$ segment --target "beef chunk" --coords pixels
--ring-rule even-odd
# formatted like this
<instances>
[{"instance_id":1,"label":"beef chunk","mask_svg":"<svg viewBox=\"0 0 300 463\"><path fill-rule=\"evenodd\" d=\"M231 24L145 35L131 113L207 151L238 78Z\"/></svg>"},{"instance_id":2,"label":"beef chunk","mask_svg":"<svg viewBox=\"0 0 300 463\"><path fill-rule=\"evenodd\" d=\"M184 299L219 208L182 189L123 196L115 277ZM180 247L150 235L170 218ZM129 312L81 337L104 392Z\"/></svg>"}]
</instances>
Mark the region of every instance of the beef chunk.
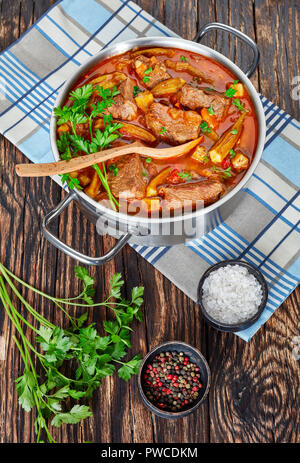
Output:
<instances>
[{"instance_id":1,"label":"beef chunk","mask_svg":"<svg viewBox=\"0 0 300 463\"><path fill-rule=\"evenodd\" d=\"M133 92L134 87L135 85L135 81L129 78L128 78L122 82L119 87L120 93L126 101L127 100L134 101Z\"/></svg>"},{"instance_id":2,"label":"beef chunk","mask_svg":"<svg viewBox=\"0 0 300 463\"><path fill-rule=\"evenodd\" d=\"M134 61L134 67L137 74L147 88L151 89L160 82L170 78L171 77L167 70L166 66L161 62L158 61L154 56L149 58L140 54ZM153 70L150 72L145 74L145 71L150 68ZM149 77L149 81L143 81L144 77L148 79Z\"/></svg>"},{"instance_id":3,"label":"beef chunk","mask_svg":"<svg viewBox=\"0 0 300 463\"><path fill-rule=\"evenodd\" d=\"M206 206L216 201L220 196L224 190L222 183L218 181L208 180L204 180L198 182L181 184L175 185L170 185L163 187L161 187L158 191L159 194L165 198L166 204L168 208L182 208L184 201L195 201L200 200L204 201L204 205Z\"/></svg>"},{"instance_id":4,"label":"beef chunk","mask_svg":"<svg viewBox=\"0 0 300 463\"><path fill-rule=\"evenodd\" d=\"M121 199L126 199L130 200L135 199L141 199L145 196L146 186L146 182L142 174L144 170L143 163L139 155L137 154L129 154L113 160L108 168L108 182L113 195Z\"/></svg>"},{"instance_id":5,"label":"beef chunk","mask_svg":"<svg viewBox=\"0 0 300 463\"><path fill-rule=\"evenodd\" d=\"M154 102L150 107L148 112L146 114L146 122L147 126L155 135L159 139L167 142L180 144L198 138L200 131L201 118L198 113L191 111L184 111L177 109L168 107L162 104Z\"/></svg>"},{"instance_id":6,"label":"beef chunk","mask_svg":"<svg viewBox=\"0 0 300 463\"><path fill-rule=\"evenodd\" d=\"M148 172L149 177L153 177L157 175L158 174L158 170L156 165L152 162L146 162L145 157L143 160L144 171Z\"/></svg>"},{"instance_id":7,"label":"beef chunk","mask_svg":"<svg viewBox=\"0 0 300 463\"><path fill-rule=\"evenodd\" d=\"M212 107L217 118L222 119L226 112L230 103L226 97L222 96L215 92L207 91L194 87L188 84L185 84L177 95L178 96L178 100L182 105L187 107L193 110L200 108L207 108Z\"/></svg>"},{"instance_id":8,"label":"beef chunk","mask_svg":"<svg viewBox=\"0 0 300 463\"><path fill-rule=\"evenodd\" d=\"M114 98L115 104L114 104L106 110L106 114L110 113L115 119L119 119L129 121L136 119L137 115L137 106L133 98L133 93L134 81L128 78L121 83L119 87L120 93Z\"/></svg>"}]
</instances>

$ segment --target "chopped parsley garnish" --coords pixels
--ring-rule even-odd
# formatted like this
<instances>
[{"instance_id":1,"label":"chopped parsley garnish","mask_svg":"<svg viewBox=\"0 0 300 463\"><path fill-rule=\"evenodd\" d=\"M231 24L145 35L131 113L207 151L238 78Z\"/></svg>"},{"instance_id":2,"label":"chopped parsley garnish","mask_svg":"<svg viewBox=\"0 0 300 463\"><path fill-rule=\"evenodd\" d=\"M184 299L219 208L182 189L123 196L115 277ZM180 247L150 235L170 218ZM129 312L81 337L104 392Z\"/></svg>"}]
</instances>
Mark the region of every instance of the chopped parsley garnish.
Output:
<instances>
[{"instance_id":1,"label":"chopped parsley garnish","mask_svg":"<svg viewBox=\"0 0 300 463\"><path fill-rule=\"evenodd\" d=\"M232 176L231 171L231 167L226 168L228 169L223 170L223 178L230 178Z\"/></svg>"},{"instance_id":2,"label":"chopped parsley garnish","mask_svg":"<svg viewBox=\"0 0 300 463\"><path fill-rule=\"evenodd\" d=\"M145 159L146 164L147 163L151 163L152 161L153 160L149 157Z\"/></svg>"},{"instance_id":3,"label":"chopped parsley garnish","mask_svg":"<svg viewBox=\"0 0 300 463\"><path fill-rule=\"evenodd\" d=\"M235 134L234 135L238 133L238 130L237 129L233 129L231 132L231 134Z\"/></svg>"},{"instance_id":4,"label":"chopped parsley garnish","mask_svg":"<svg viewBox=\"0 0 300 463\"><path fill-rule=\"evenodd\" d=\"M233 85L228 88L224 94L226 97L231 98L234 96L237 91L235 87L236 85L239 81L240 80L234 80Z\"/></svg>"},{"instance_id":5,"label":"chopped parsley garnish","mask_svg":"<svg viewBox=\"0 0 300 463\"><path fill-rule=\"evenodd\" d=\"M162 134L166 132L166 129L163 125L161 128L160 134Z\"/></svg>"},{"instance_id":6,"label":"chopped parsley garnish","mask_svg":"<svg viewBox=\"0 0 300 463\"><path fill-rule=\"evenodd\" d=\"M211 129L206 121L202 121L200 125L201 129L203 133L210 133L211 131Z\"/></svg>"},{"instance_id":7,"label":"chopped parsley garnish","mask_svg":"<svg viewBox=\"0 0 300 463\"><path fill-rule=\"evenodd\" d=\"M237 90L232 87L229 87L224 94L226 97L231 98L234 96Z\"/></svg>"},{"instance_id":8,"label":"chopped parsley garnish","mask_svg":"<svg viewBox=\"0 0 300 463\"><path fill-rule=\"evenodd\" d=\"M115 164L112 164L108 167L110 171L112 171L114 176L117 176L117 174L119 170L116 166Z\"/></svg>"},{"instance_id":9,"label":"chopped parsley garnish","mask_svg":"<svg viewBox=\"0 0 300 463\"><path fill-rule=\"evenodd\" d=\"M238 108L239 111L244 111L245 108L244 107L240 100L237 98L233 100L232 103L234 105Z\"/></svg>"},{"instance_id":10,"label":"chopped parsley garnish","mask_svg":"<svg viewBox=\"0 0 300 463\"><path fill-rule=\"evenodd\" d=\"M213 109L211 105L208 109L208 113L211 115L214 115L215 114Z\"/></svg>"},{"instance_id":11,"label":"chopped parsley garnish","mask_svg":"<svg viewBox=\"0 0 300 463\"><path fill-rule=\"evenodd\" d=\"M218 173L222 173L222 177L225 179L226 178L230 178L232 176L231 171L231 167L228 167L228 168L224 170L219 168L215 166L214 166L210 169L213 171Z\"/></svg>"},{"instance_id":12,"label":"chopped parsley garnish","mask_svg":"<svg viewBox=\"0 0 300 463\"><path fill-rule=\"evenodd\" d=\"M145 76L143 78L143 82L146 83L150 81L150 77L147 76L153 71L152 67L150 67L148 68L144 71Z\"/></svg>"},{"instance_id":13,"label":"chopped parsley garnish","mask_svg":"<svg viewBox=\"0 0 300 463\"><path fill-rule=\"evenodd\" d=\"M182 56L181 54L180 59L182 62L186 62L189 60L183 55Z\"/></svg>"},{"instance_id":14,"label":"chopped parsley garnish","mask_svg":"<svg viewBox=\"0 0 300 463\"><path fill-rule=\"evenodd\" d=\"M203 162L206 163L210 160L209 159L208 156L204 156L203 158Z\"/></svg>"},{"instance_id":15,"label":"chopped parsley garnish","mask_svg":"<svg viewBox=\"0 0 300 463\"><path fill-rule=\"evenodd\" d=\"M143 171L142 174L142 176L147 177L148 177L148 172L147 171Z\"/></svg>"},{"instance_id":16,"label":"chopped parsley garnish","mask_svg":"<svg viewBox=\"0 0 300 463\"><path fill-rule=\"evenodd\" d=\"M136 97L141 91L142 93L142 89L140 89L136 84L133 88L133 97Z\"/></svg>"},{"instance_id":17,"label":"chopped parsley garnish","mask_svg":"<svg viewBox=\"0 0 300 463\"><path fill-rule=\"evenodd\" d=\"M230 158L233 158L236 154L234 150L232 149L229 150Z\"/></svg>"},{"instance_id":18,"label":"chopped parsley garnish","mask_svg":"<svg viewBox=\"0 0 300 463\"><path fill-rule=\"evenodd\" d=\"M184 171L178 172L177 171L177 176L183 179L188 180L192 179L192 175L190 173L183 170Z\"/></svg>"}]
</instances>

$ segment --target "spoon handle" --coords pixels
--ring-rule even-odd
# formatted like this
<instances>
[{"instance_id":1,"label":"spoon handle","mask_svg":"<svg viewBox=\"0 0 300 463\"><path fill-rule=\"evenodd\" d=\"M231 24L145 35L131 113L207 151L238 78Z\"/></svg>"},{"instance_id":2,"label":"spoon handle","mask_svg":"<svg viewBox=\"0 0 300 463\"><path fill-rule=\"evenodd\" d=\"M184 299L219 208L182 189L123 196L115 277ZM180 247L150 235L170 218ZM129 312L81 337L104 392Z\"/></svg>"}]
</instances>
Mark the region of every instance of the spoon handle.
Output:
<instances>
[{"instance_id":1,"label":"spoon handle","mask_svg":"<svg viewBox=\"0 0 300 463\"><path fill-rule=\"evenodd\" d=\"M137 142L124 146L108 149L87 155L81 156L65 161L59 161L50 163L38 164L20 164L16 165L16 172L19 177L33 177L50 176L72 172L112 159L116 157L134 153L150 157L154 159L166 159L180 156L186 154L198 144L203 138L203 136L192 141L175 147L158 149L144 146Z\"/></svg>"}]
</instances>

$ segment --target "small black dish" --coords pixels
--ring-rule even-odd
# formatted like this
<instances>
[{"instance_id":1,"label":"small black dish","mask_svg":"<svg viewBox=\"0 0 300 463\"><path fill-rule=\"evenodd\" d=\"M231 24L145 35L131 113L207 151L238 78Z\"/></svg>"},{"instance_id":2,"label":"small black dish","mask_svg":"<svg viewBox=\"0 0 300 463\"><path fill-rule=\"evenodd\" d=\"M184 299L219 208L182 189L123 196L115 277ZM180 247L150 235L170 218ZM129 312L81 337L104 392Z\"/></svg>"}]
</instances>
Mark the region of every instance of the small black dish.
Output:
<instances>
[{"instance_id":1,"label":"small black dish","mask_svg":"<svg viewBox=\"0 0 300 463\"><path fill-rule=\"evenodd\" d=\"M253 265L247 262L240 260L225 260L214 265L207 269L200 280L198 287L198 304L201 310L202 316L206 322L216 329L220 331L227 332L235 332L246 329L252 325L261 315L266 305L268 297L268 289L266 281L264 277L260 271ZM213 271L217 270L218 268L227 266L228 265L239 265L247 268L249 272L258 280L262 288L263 295L262 300L258 308L257 313L247 320L234 325L222 323L212 318L206 311L202 302L202 288L204 281L209 274Z\"/></svg>"},{"instance_id":2,"label":"small black dish","mask_svg":"<svg viewBox=\"0 0 300 463\"><path fill-rule=\"evenodd\" d=\"M196 410L205 399L209 391L211 379L210 369L205 358L200 351L190 345L180 341L169 341L171 342L166 342L159 345L150 351L144 358L138 374L138 387L142 400L148 409L159 417L172 419L185 417ZM190 358L192 362L196 364L199 369L200 376L203 387L199 390L200 394L196 401L182 410L177 412L172 412L163 410L157 407L151 402L148 399L145 394L142 382L142 378L145 373L148 364L152 362L156 355L169 351L182 352Z\"/></svg>"}]
</instances>

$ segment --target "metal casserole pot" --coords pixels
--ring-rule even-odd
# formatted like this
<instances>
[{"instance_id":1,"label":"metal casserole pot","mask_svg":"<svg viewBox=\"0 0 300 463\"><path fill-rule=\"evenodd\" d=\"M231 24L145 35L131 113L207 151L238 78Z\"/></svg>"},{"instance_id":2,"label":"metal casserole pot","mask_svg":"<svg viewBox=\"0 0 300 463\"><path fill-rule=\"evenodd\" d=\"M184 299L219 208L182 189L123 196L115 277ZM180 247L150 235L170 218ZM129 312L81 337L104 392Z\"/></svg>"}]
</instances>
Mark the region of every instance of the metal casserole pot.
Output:
<instances>
[{"instance_id":1,"label":"metal casserole pot","mask_svg":"<svg viewBox=\"0 0 300 463\"><path fill-rule=\"evenodd\" d=\"M70 256L88 265L100 265L106 263L116 255L128 241L131 244L141 244L147 246L164 246L178 244L201 236L212 229L218 217L227 218L237 205L243 201L244 194L242 189L251 177L261 158L265 137L265 118L263 108L258 94L249 79L256 68L259 60L259 52L256 44L247 36L241 32L229 26L218 23L210 23L203 27L196 36L193 42L179 38L159 37L139 38L116 44L100 52L85 63L77 71L65 84L56 101L55 106L62 105L68 93L80 76L101 61L113 56L121 54L135 47L151 47L155 46L177 48L194 52L209 57L222 64L235 74L248 90L255 108L258 122L258 141L255 155L248 170L236 187L215 203L202 209L181 216L156 218L140 217L117 212L104 207L79 190L71 190L62 202L43 219L42 230L46 238L55 246ZM50 224L73 200L77 202L83 212L97 225L97 229L100 234L108 233L119 238L114 247L107 253L100 257L90 257L75 250L61 241L49 229ZM198 43L209 30L220 29L231 33L247 43L253 51L253 61L251 66L245 73L225 56L214 50ZM51 145L55 160L59 160L59 155L56 143L56 118L52 116L50 129Z\"/></svg>"}]
</instances>

